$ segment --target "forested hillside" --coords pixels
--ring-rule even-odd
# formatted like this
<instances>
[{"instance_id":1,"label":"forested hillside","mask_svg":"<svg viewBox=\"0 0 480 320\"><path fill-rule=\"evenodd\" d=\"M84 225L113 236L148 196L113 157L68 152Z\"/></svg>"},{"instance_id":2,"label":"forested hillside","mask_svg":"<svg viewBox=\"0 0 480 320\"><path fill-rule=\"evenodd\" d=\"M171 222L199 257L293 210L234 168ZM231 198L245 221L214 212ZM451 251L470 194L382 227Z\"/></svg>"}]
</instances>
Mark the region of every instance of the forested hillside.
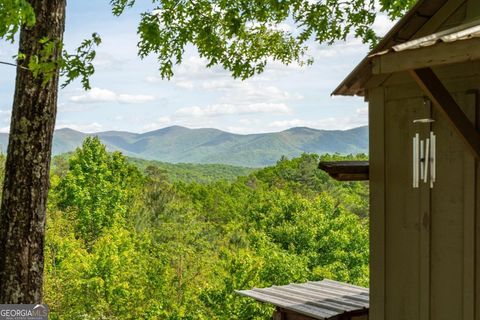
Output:
<instances>
[{"instance_id":1,"label":"forested hillside","mask_svg":"<svg viewBox=\"0 0 480 320\"><path fill-rule=\"evenodd\" d=\"M368 284L368 184L335 182L317 168L319 156L306 154L294 159L281 158L274 166L255 171L231 181L214 179L201 183L173 178L154 163L141 163L140 167L135 166L119 153L108 153L97 138L87 138L83 144L66 162L57 163L52 173L47 225L45 269L45 300L51 310L52 319L271 319L271 308L236 295L234 290L329 278L364 285ZM340 156L323 156L334 159Z\"/></svg>"},{"instance_id":2,"label":"forested hillside","mask_svg":"<svg viewBox=\"0 0 480 320\"><path fill-rule=\"evenodd\" d=\"M126 157L126 160L130 163L134 164L139 170L143 172L150 167L155 167L165 175L166 179L172 182L189 182L208 183L221 180L232 181L238 177L248 175L258 169L245 167L241 167L221 164L205 164L179 163L175 164L151 160L146 160L138 158ZM53 157L53 170L58 175L64 174L68 169L69 159L73 153L72 152Z\"/></svg>"}]
</instances>

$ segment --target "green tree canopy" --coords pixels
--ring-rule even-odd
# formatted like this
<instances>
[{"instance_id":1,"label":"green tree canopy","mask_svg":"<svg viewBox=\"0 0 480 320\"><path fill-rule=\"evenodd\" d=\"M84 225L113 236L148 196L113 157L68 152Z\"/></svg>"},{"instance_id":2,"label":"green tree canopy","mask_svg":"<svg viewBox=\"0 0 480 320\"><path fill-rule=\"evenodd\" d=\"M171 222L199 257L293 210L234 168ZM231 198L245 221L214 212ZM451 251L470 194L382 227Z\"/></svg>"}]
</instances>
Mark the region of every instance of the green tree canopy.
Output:
<instances>
[{"instance_id":1,"label":"green tree canopy","mask_svg":"<svg viewBox=\"0 0 480 320\"><path fill-rule=\"evenodd\" d=\"M150 54L156 55L160 66L160 72L163 77L170 78L173 74L173 66L182 62L182 58L187 45L192 45L197 48L200 56L206 58L209 66L220 65L231 72L233 77L247 78L263 71L269 58L287 64L296 62L303 64L312 62L311 58L306 56L307 50L306 45L309 40L331 44L336 40L345 40L348 35L352 34L373 45L379 40L372 29L377 12L382 11L386 12L393 18L400 16L407 9L414 4L417 0L382 0L378 3L374 0L357 0L353 1L333 0L200 0L193 1L178 0L153 0L151 10L142 14L138 30L140 37L139 54L142 58ZM114 15L121 15L127 7L135 6L135 0L111 0ZM281 26L286 23L292 25L294 30L286 30Z\"/></svg>"},{"instance_id":2,"label":"green tree canopy","mask_svg":"<svg viewBox=\"0 0 480 320\"><path fill-rule=\"evenodd\" d=\"M254 171L233 181L197 182L165 174L160 164L149 163L141 177L137 170L125 163L126 159L119 153L111 153L95 138L87 138L84 143L59 170L52 170L52 181L45 247L46 253L45 300L51 310L51 319L164 319L168 320L251 319L271 319L272 308L236 294L235 290L246 289L328 278L368 286L368 221L365 217L369 207L357 204L357 199L367 199L368 183L337 183L317 167L320 156L307 153L295 159L282 158L276 165ZM325 155L325 159L338 158L359 159L366 155L351 156ZM193 164L191 170L204 170ZM175 165L183 170L187 164ZM223 167L215 167L222 173ZM361 212L356 215L352 208Z\"/></svg>"},{"instance_id":3,"label":"green tree canopy","mask_svg":"<svg viewBox=\"0 0 480 320\"><path fill-rule=\"evenodd\" d=\"M88 243L99 237L104 228L112 227L114 223L125 224L126 214L139 190L142 183L140 172L132 165L126 162L125 158L118 152L108 153L97 137L87 137L80 149L79 147L69 161L69 172L62 179L57 188L58 194L58 204L61 209L70 211L74 217L77 231Z\"/></svg>"}]
</instances>

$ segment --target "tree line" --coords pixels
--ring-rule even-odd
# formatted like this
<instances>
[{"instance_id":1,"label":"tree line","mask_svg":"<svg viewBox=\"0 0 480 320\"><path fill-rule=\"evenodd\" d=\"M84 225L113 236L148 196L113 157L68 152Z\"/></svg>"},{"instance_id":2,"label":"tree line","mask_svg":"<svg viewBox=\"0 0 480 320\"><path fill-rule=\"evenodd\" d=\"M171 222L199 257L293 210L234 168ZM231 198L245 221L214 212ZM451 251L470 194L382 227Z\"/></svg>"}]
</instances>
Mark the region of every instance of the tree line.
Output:
<instances>
[{"instance_id":1,"label":"tree line","mask_svg":"<svg viewBox=\"0 0 480 320\"><path fill-rule=\"evenodd\" d=\"M317 169L318 160L365 159L365 155L350 156L305 154L295 159L281 158L276 165L255 171L232 181L215 179L209 182L182 181L168 177L163 169L157 166L135 166L118 152L109 153L97 138L87 138L81 147L68 157L67 164L54 165L50 174L51 186L49 197L45 246L45 301L51 309L51 319L271 319L272 308L235 294L235 290L317 280L328 278L368 286L368 184L362 182L340 183L329 178L327 174ZM0 166L5 162L1 155Z\"/></svg>"}]
</instances>

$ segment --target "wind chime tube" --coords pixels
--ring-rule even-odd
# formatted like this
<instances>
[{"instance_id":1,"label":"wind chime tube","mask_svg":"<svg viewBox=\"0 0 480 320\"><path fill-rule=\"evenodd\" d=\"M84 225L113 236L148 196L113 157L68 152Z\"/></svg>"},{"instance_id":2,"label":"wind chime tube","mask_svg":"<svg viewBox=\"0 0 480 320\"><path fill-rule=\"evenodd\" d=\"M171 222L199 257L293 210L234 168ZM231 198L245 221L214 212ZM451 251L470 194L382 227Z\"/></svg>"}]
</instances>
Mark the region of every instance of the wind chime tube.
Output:
<instances>
[{"instance_id":1,"label":"wind chime tube","mask_svg":"<svg viewBox=\"0 0 480 320\"><path fill-rule=\"evenodd\" d=\"M419 165L420 167L420 156L419 152L420 144L420 136L417 132L416 137L416 163L415 167L416 171L416 188L419 188L420 172Z\"/></svg>"},{"instance_id":2,"label":"wind chime tube","mask_svg":"<svg viewBox=\"0 0 480 320\"><path fill-rule=\"evenodd\" d=\"M419 186L419 166L420 162L419 153L419 136L418 132L415 136L414 147L414 162L413 166L414 174L414 182L415 188L418 188Z\"/></svg>"},{"instance_id":3,"label":"wind chime tube","mask_svg":"<svg viewBox=\"0 0 480 320\"><path fill-rule=\"evenodd\" d=\"M431 133L431 157L432 161L431 168L431 186L433 189L433 184L436 180L436 136L432 131Z\"/></svg>"},{"instance_id":4,"label":"wind chime tube","mask_svg":"<svg viewBox=\"0 0 480 320\"><path fill-rule=\"evenodd\" d=\"M413 175L412 184L413 188L416 188L416 168L415 170L416 164L416 136L411 140L413 140L412 147L413 145L412 160L412 171Z\"/></svg>"},{"instance_id":5,"label":"wind chime tube","mask_svg":"<svg viewBox=\"0 0 480 320\"><path fill-rule=\"evenodd\" d=\"M424 183L427 183L428 179L428 168L430 160L429 152L430 150L430 140L431 139L427 138L425 144L425 153L424 170L424 174L423 179Z\"/></svg>"},{"instance_id":6,"label":"wind chime tube","mask_svg":"<svg viewBox=\"0 0 480 320\"><path fill-rule=\"evenodd\" d=\"M435 136L433 133L433 131L430 131L430 189L433 189L433 184L435 181Z\"/></svg>"},{"instance_id":7,"label":"wind chime tube","mask_svg":"<svg viewBox=\"0 0 480 320\"><path fill-rule=\"evenodd\" d=\"M420 180L423 180L424 178L424 169L423 162L425 161L424 156L424 140L420 140L420 156L419 160L420 172Z\"/></svg>"}]
</instances>

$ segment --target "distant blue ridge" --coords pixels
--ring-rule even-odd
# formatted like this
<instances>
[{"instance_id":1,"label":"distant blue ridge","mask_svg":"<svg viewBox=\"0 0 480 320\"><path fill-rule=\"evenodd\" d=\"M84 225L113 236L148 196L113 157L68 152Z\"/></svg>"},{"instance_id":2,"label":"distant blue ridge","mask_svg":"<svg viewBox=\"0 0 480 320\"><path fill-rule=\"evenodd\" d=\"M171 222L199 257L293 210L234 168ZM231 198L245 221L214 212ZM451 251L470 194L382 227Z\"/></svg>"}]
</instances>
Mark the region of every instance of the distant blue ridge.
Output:
<instances>
[{"instance_id":1,"label":"distant blue ridge","mask_svg":"<svg viewBox=\"0 0 480 320\"><path fill-rule=\"evenodd\" d=\"M72 151L79 147L86 136L97 135L110 151L120 151L127 156L173 163L215 163L249 167L260 167L273 164L283 156L290 158L298 156L303 153L315 153L319 154L330 153L351 154L368 152L368 127L364 126L348 130L321 130L304 127L296 127L280 132L242 135L209 128L191 129L179 126L173 126L141 134L118 131L110 131L88 134L66 128L55 131L53 147L53 154L56 155ZM5 153L8 141L8 134L0 132L0 148Z\"/></svg>"}]
</instances>

